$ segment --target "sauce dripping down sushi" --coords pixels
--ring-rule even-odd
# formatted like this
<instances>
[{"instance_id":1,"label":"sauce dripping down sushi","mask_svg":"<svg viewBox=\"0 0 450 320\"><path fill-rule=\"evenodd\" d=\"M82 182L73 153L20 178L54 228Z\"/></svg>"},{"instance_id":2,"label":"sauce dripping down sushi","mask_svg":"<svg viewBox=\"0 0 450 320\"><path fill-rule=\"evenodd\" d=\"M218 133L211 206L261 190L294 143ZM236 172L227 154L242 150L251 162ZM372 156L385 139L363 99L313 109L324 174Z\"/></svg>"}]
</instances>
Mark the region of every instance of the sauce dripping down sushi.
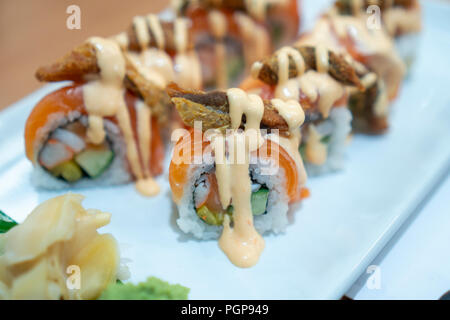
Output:
<instances>
[{"instance_id":1,"label":"sauce dripping down sushi","mask_svg":"<svg viewBox=\"0 0 450 320\"><path fill-rule=\"evenodd\" d=\"M223 208L226 208L233 202L233 227L230 226L230 216L225 215L223 224L224 228L218 244L233 264L240 267L250 267L256 264L265 246L264 240L254 227L251 203L251 179L249 173L249 154L259 149L264 143L260 130L260 124L264 111L263 101L259 96L245 93L243 90L234 88L227 91L230 107L231 127L234 131L227 136L220 133L212 137L212 141L215 154L216 175L220 200ZM304 113L299 103L295 101L286 102L274 99L273 104L280 110L280 114L285 118L291 132L296 132L304 120ZM243 114L246 118L245 132L236 131L241 124ZM230 149L227 154L233 156L227 161L225 151L227 141ZM297 154L296 149L287 148Z\"/></svg>"},{"instance_id":2,"label":"sauce dripping down sushi","mask_svg":"<svg viewBox=\"0 0 450 320\"><path fill-rule=\"evenodd\" d=\"M250 199L251 195L251 180L249 174L249 152L257 150L261 140L259 127L264 111L264 106L260 96L250 95L239 89L228 89L227 94L230 104L231 127L234 131L240 127L242 115L246 115L245 133L239 133L235 131L228 137L232 139L230 146L232 146L234 159L230 159L232 163L225 161L221 163L217 160L225 160L225 144L223 135L216 136L213 142L216 154L216 174L221 201L224 208L228 207L232 200L234 211L233 215L235 227L231 228L229 217L225 216L222 233L218 244L233 264L240 267L250 267L256 264L265 246L264 238L254 228ZM258 133L256 137L246 135L249 129ZM258 141L248 141L255 137ZM221 142L216 144L216 139ZM245 154L237 154L243 151Z\"/></svg>"},{"instance_id":3,"label":"sauce dripping down sushi","mask_svg":"<svg viewBox=\"0 0 450 320\"><path fill-rule=\"evenodd\" d=\"M197 89L202 89L201 67L197 54L189 48L188 25L188 21L183 18L176 18L170 25L174 34L167 40L160 20L157 15L151 14L145 16L137 16L133 18L132 29L138 44L138 48L132 49L139 52L128 51L130 43L130 39L128 33L122 33L111 38L118 43L122 49L126 50L131 61L141 74L151 81L163 88L170 82L175 81L179 86Z\"/></svg>"},{"instance_id":4,"label":"sauce dripping down sushi","mask_svg":"<svg viewBox=\"0 0 450 320\"><path fill-rule=\"evenodd\" d=\"M140 147L136 143L134 137L130 118L124 97L125 90L123 87L123 80L125 76L125 60L119 45L113 41L95 37L88 40L96 48L96 55L100 71L100 78L91 81L84 85L83 90L83 99L88 115L89 123L87 136L90 141L95 144L99 144L103 142L105 138L105 133L103 125L103 117L116 116L118 121L118 124L123 134L126 146L126 154L132 171L137 180L136 186L138 191L147 196L152 196L159 193L159 187L152 177L148 165L149 161L145 161L143 166L141 162L138 149L146 160L150 158L151 127L149 127L151 119L151 109L142 102L138 102L138 111L139 115L138 132Z\"/></svg>"}]
</instances>

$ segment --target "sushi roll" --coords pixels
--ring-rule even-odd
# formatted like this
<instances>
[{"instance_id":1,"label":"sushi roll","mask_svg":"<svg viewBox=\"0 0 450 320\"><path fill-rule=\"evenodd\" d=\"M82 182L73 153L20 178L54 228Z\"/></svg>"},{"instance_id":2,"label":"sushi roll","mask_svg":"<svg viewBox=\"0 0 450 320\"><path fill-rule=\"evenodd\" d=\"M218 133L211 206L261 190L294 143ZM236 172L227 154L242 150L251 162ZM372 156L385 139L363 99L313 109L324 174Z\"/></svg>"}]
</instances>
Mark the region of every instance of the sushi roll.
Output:
<instances>
[{"instance_id":1,"label":"sushi roll","mask_svg":"<svg viewBox=\"0 0 450 320\"><path fill-rule=\"evenodd\" d=\"M247 0L227 1L218 1L204 0L200 1L182 0L172 0L172 7L177 14L183 16L189 16L194 11L200 8L207 10L221 9L236 12L240 11L245 13L253 19L264 24L269 32L272 42L275 48L288 44L296 39L300 27L301 13L301 1L295 0L283 0L279 1L267 0L245 1Z\"/></svg>"},{"instance_id":2,"label":"sushi roll","mask_svg":"<svg viewBox=\"0 0 450 320\"><path fill-rule=\"evenodd\" d=\"M294 101L285 102L278 99L264 100L257 95L249 94L237 88L207 93L195 91L188 91L172 86L168 90L173 102L187 126L195 128L183 134L175 147L169 170L169 179L174 201L178 208L179 217L177 223L182 231L191 234L200 239L219 239L219 245L233 263L241 267L249 267L256 263L264 245L261 235L268 232L278 233L285 231L288 221L288 210L290 205L299 201L308 192L303 189L306 179L306 175L301 158L298 153L298 130L304 119L304 113L298 102ZM195 121L201 121L201 129L196 128ZM266 128L268 132L262 132L259 128Z\"/></svg>"},{"instance_id":3,"label":"sushi roll","mask_svg":"<svg viewBox=\"0 0 450 320\"><path fill-rule=\"evenodd\" d=\"M135 180L137 189L147 196L159 193L159 187L152 177L162 172L162 163L164 156L164 147L160 128L165 118L165 111L160 102L162 94L156 86L141 76L124 54L116 42L102 38L95 37L89 39L51 66L42 67L35 74L40 81L55 81L72 80L73 84L59 89L43 98L33 109L27 120L25 128L25 143L26 155L33 165L33 181L36 186L52 189L58 189L72 187L101 186L126 183Z\"/></svg>"},{"instance_id":4,"label":"sushi roll","mask_svg":"<svg viewBox=\"0 0 450 320\"><path fill-rule=\"evenodd\" d=\"M174 82L181 86L193 89L203 89L203 83L202 68L199 57L193 46L192 25L188 19L178 17L172 20L164 20L154 14L150 14L143 16L135 16L126 31L110 38L119 44L130 62L139 73L143 77L157 86L164 96L160 104L166 109L166 114L169 119L167 127L173 130L184 125L172 106L165 92L165 88L168 83Z\"/></svg>"},{"instance_id":5,"label":"sushi roll","mask_svg":"<svg viewBox=\"0 0 450 320\"><path fill-rule=\"evenodd\" d=\"M293 0L276 2L260 0L251 2L243 1L176 1L173 6L178 15L186 17L192 22L192 31L196 50L202 62L202 67L205 89L224 88L236 85L241 81L253 62L260 59L282 44L292 41L296 37L299 27L299 15L297 5L297 1Z\"/></svg>"},{"instance_id":6,"label":"sushi roll","mask_svg":"<svg viewBox=\"0 0 450 320\"><path fill-rule=\"evenodd\" d=\"M420 33L422 28L421 7L418 0L372 1L350 0L340 0L335 3L336 10L341 14L345 14L358 16L359 15L374 14L376 11L370 10L370 6L376 5L380 9L382 24L386 31L395 42L395 45L399 55L405 63L408 69L410 69L415 59L416 51L420 38Z\"/></svg>"},{"instance_id":7,"label":"sushi roll","mask_svg":"<svg viewBox=\"0 0 450 320\"><path fill-rule=\"evenodd\" d=\"M304 46L298 44L282 48L269 57L254 64L251 77L241 84L241 88L249 92L260 94L265 99L279 98L285 100L294 99L300 103L306 114L305 122L301 128L301 141L298 151L301 155L309 175L317 175L342 169L345 155L345 149L351 129L352 115L348 108L348 96L351 91L361 92L365 90L361 78L351 64L342 56L319 46Z\"/></svg>"},{"instance_id":8,"label":"sushi roll","mask_svg":"<svg viewBox=\"0 0 450 320\"><path fill-rule=\"evenodd\" d=\"M162 20L156 14L150 14L145 16L136 16L126 31L112 37L121 47L126 53L127 57L135 66L143 76L157 85L162 89L170 82L175 82L181 86L200 90L203 86L200 61L196 52L194 51L191 24L186 18L177 18L171 21Z\"/></svg>"},{"instance_id":9,"label":"sushi roll","mask_svg":"<svg viewBox=\"0 0 450 320\"><path fill-rule=\"evenodd\" d=\"M332 10L322 16L310 32L302 35L297 44L308 45L320 45L342 55L353 67L360 76L364 76L363 82L366 90L351 92L349 100L349 107L353 115L352 127L357 131L375 134L384 133L388 128L389 106L397 96L406 72L406 67L396 50L393 42L384 29L368 30L365 18L339 14Z\"/></svg>"}]
</instances>

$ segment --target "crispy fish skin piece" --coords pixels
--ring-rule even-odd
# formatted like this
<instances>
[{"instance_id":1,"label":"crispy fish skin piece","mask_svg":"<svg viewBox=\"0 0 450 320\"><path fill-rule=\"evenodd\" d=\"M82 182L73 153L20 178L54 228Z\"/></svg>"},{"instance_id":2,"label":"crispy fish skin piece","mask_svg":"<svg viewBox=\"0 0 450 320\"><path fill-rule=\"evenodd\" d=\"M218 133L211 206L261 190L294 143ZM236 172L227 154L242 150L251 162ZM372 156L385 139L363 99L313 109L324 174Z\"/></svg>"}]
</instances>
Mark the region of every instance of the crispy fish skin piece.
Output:
<instances>
[{"instance_id":1,"label":"crispy fish skin piece","mask_svg":"<svg viewBox=\"0 0 450 320\"><path fill-rule=\"evenodd\" d=\"M150 37L150 41L148 47L141 47L140 43L139 43L136 30L134 24L130 25L126 32L128 39L128 49L131 51L142 51L148 48L158 48L155 35L149 23L148 19L145 19L148 33L149 32ZM165 52L173 53L177 51L175 37L175 26L173 21L163 21L159 20L161 25L164 41L164 48L159 48L161 49L167 51ZM187 34L187 50L193 49L193 42L192 35L189 31Z\"/></svg>"},{"instance_id":2,"label":"crispy fish skin piece","mask_svg":"<svg viewBox=\"0 0 450 320\"><path fill-rule=\"evenodd\" d=\"M49 66L40 67L36 73L36 77L39 81L54 82L68 80L78 82L85 82L91 75L100 74L100 69L97 63L96 51L95 46L87 42L71 50L72 51L61 58L55 63ZM126 73L124 81L125 87L144 100L150 107L158 106L158 102L165 96L164 91L159 89L150 81L145 78L124 54L126 65ZM161 116L164 110L154 110L155 116Z\"/></svg>"},{"instance_id":3,"label":"crispy fish skin piece","mask_svg":"<svg viewBox=\"0 0 450 320\"><path fill-rule=\"evenodd\" d=\"M95 47L87 42L79 46L78 46L68 53L59 59L53 64L49 66L45 66L41 67L36 71L35 75L38 80L44 82L55 82L68 80L78 82L84 81L85 74L96 74L100 72L100 69L97 64L96 51Z\"/></svg>"},{"instance_id":4,"label":"crispy fish skin piece","mask_svg":"<svg viewBox=\"0 0 450 320\"><path fill-rule=\"evenodd\" d=\"M130 90L145 101L149 106L151 106L158 102L161 97L165 92L159 88L151 81L146 78L131 61L125 53L124 55L126 66L126 72L124 82L126 88Z\"/></svg>"},{"instance_id":5,"label":"crispy fish skin piece","mask_svg":"<svg viewBox=\"0 0 450 320\"><path fill-rule=\"evenodd\" d=\"M391 7L396 7L411 8L414 4L415 0L395 0L391 1L381 0L364 0L363 2L362 9L367 9L371 5L377 5L382 11L387 9ZM353 4L355 0L337 0L334 4L340 14L350 15L354 14L353 10Z\"/></svg>"},{"instance_id":6,"label":"crispy fish skin piece","mask_svg":"<svg viewBox=\"0 0 450 320\"><path fill-rule=\"evenodd\" d=\"M182 89L172 82L167 86L166 90L182 119L185 124L190 127L194 127L194 121L202 121L202 130L205 131L211 129L225 129L230 128L231 123L231 119L229 115L229 101L226 93L222 91L214 91L206 93L201 91L187 90ZM264 112L261 124L261 129L277 129L284 132L289 130L288 124L268 100L263 100L264 104ZM245 117L243 119L245 123Z\"/></svg>"},{"instance_id":7,"label":"crispy fish skin piece","mask_svg":"<svg viewBox=\"0 0 450 320\"><path fill-rule=\"evenodd\" d=\"M336 80L346 85L354 86L361 90L365 89L354 69L343 57L337 54L332 51L328 51L329 63L329 68L328 73ZM276 85L278 82L278 58L276 53L260 61L262 65L257 75L257 78L270 85ZM312 69L317 70L315 52L316 48L309 46L293 46L294 49L299 51L305 62L305 71ZM289 55L289 78L293 78L298 76L298 74L295 62L293 58Z\"/></svg>"},{"instance_id":8,"label":"crispy fish skin piece","mask_svg":"<svg viewBox=\"0 0 450 320\"><path fill-rule=\"evenodd\" d=\"M374 111L374 107L377 99L380 93L378 83L376 82L364 92L356 92L350 95L349 100L349 107L353 115L353 127L358 131L373 134L383 134L388 128L387 116L377 116Z\"/></svg>"}]
</instances>

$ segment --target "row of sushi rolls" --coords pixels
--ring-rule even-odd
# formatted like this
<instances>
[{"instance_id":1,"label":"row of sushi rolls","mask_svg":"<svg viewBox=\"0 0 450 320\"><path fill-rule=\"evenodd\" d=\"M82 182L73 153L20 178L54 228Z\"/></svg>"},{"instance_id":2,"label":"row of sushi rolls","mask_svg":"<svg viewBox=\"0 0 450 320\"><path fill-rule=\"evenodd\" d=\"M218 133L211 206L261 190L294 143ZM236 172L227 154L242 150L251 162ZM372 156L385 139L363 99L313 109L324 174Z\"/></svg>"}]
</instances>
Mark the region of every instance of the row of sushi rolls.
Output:
<instances>
[{"instance_id":1,"label":"row of sushi rolls","mask_svg":"<svg viewBox=\"0 0 450 320\"><path fill-rule=\"evenodd\" d=\"M162 174L168 175L172 198L178 210L177 226L185 233L199 239L217 239L219 247L233 264L244 269L256 265L265 247L263 235L269 233L282 234L288 225L288 212L309 197L307 178L340 170L344 165L345 150L352 134L382 134L388 130L390 109L413 62L421 27L421 10L418 0L337 0L321 14L311 29L303 31L301 27L301 0L177 0L172 2L164 17L154 14L135 16L125 32L107 37L91 37L58 60L37 70L36 77L41 82L71 82L47 95L35 105L27 119L24 133L26 156L33 165L32 181L37 189L66 190L134 183L136 191L147 197L164 196L155 177ZM129 272L119 252L117 241L111 234L100 234L97 229L110 223L111 214L92 209L83 209L83 196L70 192L40 204L20 225L5 214L0 212L0 299L186 299L189 289L154 278L135 284L128 282ZM67 271L72 266L79 266L82 275L79 286ZM375 5L380 11L379 23L369 23L372 13L368 8ZM168 173L163 169L170 159Z\"/></svg>"}]
</instances>

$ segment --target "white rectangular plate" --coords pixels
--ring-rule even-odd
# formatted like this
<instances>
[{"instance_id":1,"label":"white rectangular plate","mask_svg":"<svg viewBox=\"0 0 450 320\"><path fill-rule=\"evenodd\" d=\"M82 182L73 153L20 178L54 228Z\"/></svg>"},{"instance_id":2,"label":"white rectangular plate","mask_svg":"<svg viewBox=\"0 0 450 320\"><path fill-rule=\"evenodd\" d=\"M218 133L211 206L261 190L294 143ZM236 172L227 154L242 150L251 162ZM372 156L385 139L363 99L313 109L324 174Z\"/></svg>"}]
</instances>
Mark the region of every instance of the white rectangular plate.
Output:
<instances>
[{"instance_id":1,"label":"white rectangular plate","mask_svg":"<svg viewBox=\"0 0 450 320\"><path fill-rule=\"evenodd\" d=\"M309 180L308 185L313 194L295 214L295 220L284 235L266 237L266 248L258 265L250 269L238 269L230 263L214 241L196 241L182 234L175 224L176 214L173 209L166 174L158 179L162 186L162 192L158 197L147 199L136 193L132 185L99 189L74 190L86 196L85 206L113 213L111 224L102 231L112 233L122 245L123 256L131 259L130 267L133 281L140 281L151 275L191 287L191 299L283 299L340 298L364 270L399 227L425 198L447 171L450 159L450 92L448 88L450 65L449 54L450 7L443 3L428 1L424 3L424 31L413 74L405 84L399 98L393 108L390 132L383 136L355 136L348 150L348 164L343 172ZM44 200L62 193L37 190L30 185L31 165L24 156L23 128L26 118L34 104L57 86L49 85L17 103L0 114L0 209L21 222L31 210ZM306 7L305 14L309 17L318 8ZM311 0L304 5L314 5Z\"/></svg>"}]
</instances>

